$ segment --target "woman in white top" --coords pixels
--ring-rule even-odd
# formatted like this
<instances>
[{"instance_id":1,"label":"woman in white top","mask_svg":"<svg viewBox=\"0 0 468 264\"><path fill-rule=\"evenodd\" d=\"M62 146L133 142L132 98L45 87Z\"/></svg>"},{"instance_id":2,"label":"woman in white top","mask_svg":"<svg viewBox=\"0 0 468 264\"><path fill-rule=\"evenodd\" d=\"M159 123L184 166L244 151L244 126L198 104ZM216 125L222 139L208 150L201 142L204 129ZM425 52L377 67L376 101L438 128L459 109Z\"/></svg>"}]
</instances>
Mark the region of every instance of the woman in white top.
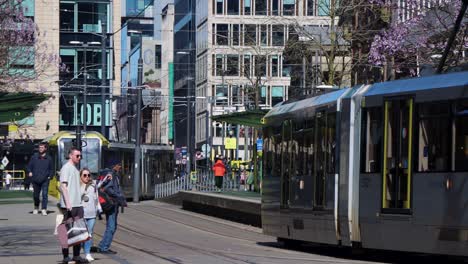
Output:
<instances>
[{"instance_id":1,"label":"woman in white top","mask_svg":"<svg viewBox=\"0 0 468 264\"><path fill-rule=\"evenodd\" d=\"M88 168L84 168L80 171L81 189L83 194L82 199L84 211L84 219L86 220L88 231L91 235L91 239L83 243L85 258L90 262L94 260L90 253L90 250L93 243L92 235L97 213L101 210L99 205L97 191L95 181L91 179L91 174Z\"/></svg>"}]
</instances>

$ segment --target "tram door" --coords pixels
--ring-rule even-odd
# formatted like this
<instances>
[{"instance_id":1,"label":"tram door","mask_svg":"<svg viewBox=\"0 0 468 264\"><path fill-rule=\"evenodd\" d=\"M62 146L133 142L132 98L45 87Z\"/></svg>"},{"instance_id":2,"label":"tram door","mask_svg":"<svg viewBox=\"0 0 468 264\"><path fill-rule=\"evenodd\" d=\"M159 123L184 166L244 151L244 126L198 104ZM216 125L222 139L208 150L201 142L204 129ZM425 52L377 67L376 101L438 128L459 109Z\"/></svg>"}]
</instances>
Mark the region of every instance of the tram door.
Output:
<instances>
[{"instance_id":1,"label":"tram door","mask_svg":"<svg viewBox=\"0 0 468 264\"><path fill-rule=\"evenodd\" d=\"M383 174L382 205L383 211L389 210L393 213L409 213L411 193L412 149L412 132L413 128L412 124L413 106L413 99L398 99L385 101L384 128L384 155Z\"/></svg>"},{"instance_id":2,"label":"tram door","mask_svg":"<svg viewBox=\"0 0 468 264\"><path fill-rule=\"evenodd\" d=\"M282 132L283 138L282 136L281 151L281 160L282 164L281 169L281 207L285 208L289 207L290 189L290 182L292 161L291 159L290 146L292 134L292 124L290 120L285 120L282 125Z\"/></svg>"}]
</instances>

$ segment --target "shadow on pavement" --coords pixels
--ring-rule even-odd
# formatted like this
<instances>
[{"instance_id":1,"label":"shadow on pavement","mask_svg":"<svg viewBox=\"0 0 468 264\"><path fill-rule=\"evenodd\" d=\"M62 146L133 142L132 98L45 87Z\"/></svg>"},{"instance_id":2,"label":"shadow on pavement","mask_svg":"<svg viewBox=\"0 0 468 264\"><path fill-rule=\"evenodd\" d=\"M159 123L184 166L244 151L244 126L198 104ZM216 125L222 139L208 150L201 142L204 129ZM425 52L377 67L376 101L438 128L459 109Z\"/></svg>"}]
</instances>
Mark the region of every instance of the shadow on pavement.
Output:
<instances>
[{"instance_id":1,"label":"shadow on pavement","mask_svg":"<svg viewBox=\"0 0 468 264\"><path fill-rule=\"evenodd\" d=\"M457 257L453 256L448 256L425 254L393 251L366 249L353 249L349 247L342 247L309 243L300 243L285 246L282 242L260 242L256 245L268 247L280 248L324 256L338 258L346 260L371 261L375 262L394 263L402 264L407 263L452 263L468 263L468 258Z\"/></svg>"},{"instance_id":2,"label":"shadow on pavement","mask_svg":"<svg viewBox=\"0 0 468 264\"><path fill-rule=\"evenodd\" d=\"M24 256L55 255L60 252L59 244L52 232L54 231L49 228L36 228L14 227L10 227L4 228L0 228L1 239L0 242L0 256Z\"/></svg>"}]
</instances>

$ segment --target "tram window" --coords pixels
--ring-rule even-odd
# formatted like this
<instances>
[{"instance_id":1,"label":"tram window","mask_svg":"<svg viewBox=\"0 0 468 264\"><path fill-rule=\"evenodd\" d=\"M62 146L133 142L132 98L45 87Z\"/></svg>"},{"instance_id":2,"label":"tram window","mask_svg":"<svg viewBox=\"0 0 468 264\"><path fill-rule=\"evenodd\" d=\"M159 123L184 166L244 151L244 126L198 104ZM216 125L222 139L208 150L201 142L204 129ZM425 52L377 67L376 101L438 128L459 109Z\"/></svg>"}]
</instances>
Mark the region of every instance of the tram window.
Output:
<instances>
[{"instance_id":1,"label":"tram window","mask_svg":"<svg viewBox=\"0 0 468 264\"><path fill-rule=\"evenodd\" d=\"M468 171L468 100L464 100L458 103L457 102L455 117L455 132L454 130L455 136L455 171Z\"/></svg>"},{"instance_id":2,"label":"tram window","mask_svg":"<svg viewBox=\"0 0 468 264\"><path fill-rule=\"evenodd\" d=\"M304 121L294 121L294 127L293 138L291 146L292 160L293 162L291 163L292 167L290 184L291 188L291 192L290 197L291 205L296 206L303 206L304 202L305 202L303 197L305 193L304 184L304 169L303 171L304 163L304 151L303 153L304 145L304 139L303 141L304 134L303 127Z\"/></svg>"},{"instance_id":3,"label":"tram window","mask_svg":"<svg viewBox=\"0 0 468 264\"><path fill-rule=\"evenodd\" d=\"M304 203L305 207L310 207L311 209L314 205L313 200L314 191L313 193L314 187L314 178L315 152L316 152L314 147L315 133L314 131L315 119L311 119L306 121L306 129L304 129L303 143L304 149L303 148L304 154L304 188L305 192L304 197L305 202Z\"/></svg>"},{"instance_id":4,"label":"tram window","mask_svg":"<svg viewBox=\"0 0 468 264\"><path fill-rule=\"evenodd\" d=\"M272 177L279 176L279 174L275 174L275 170L274 170L276 154L275 151L276 147L275 140L276 140L275 135L279 127L268 127L264 129L264 169L265 177Z\"/></svg>"},{"instance_id":5,"label":"tram window","mask_svg":"<svg viewBox=\"0 0 468 264\"><path fill-rule=\"evenodd\" d=\"M326 169L327 173L332 174L336 173L335 172L335 158L336 136L336 114L334 111L333 113L329 113L327 114L326 137L326 155L328 156L326 160Z\"/></svg>"},{"instance_id":6,"label":"tram window","mask_svg":"<svg viewBox=\"0 0 468 264\"><path fill-rule=\"evenodd\" d=\"M450 103L431 103L429 104L420 104L418 108L419 126L418 139L418 171L422 172L427 171L439 172L442 171L449 171L450 150L451 142L451 137L447 135L447 131L451 131L450 126Z\"/></svg>"},{"instance_id":7,"label":"tram window","mask_svg":"<svg viewBox=\"0 0 468 264\"><path fill-rule=\"evenodd\" d=\"M362 135L361 160L361 172L366 173L377 173L381 171L381 165L382 157L381 159L382 129L382 124L381 120L382 116L381 108L376 107L366 109L363 115L361 135Z\"/></svg>"}]
</instances>

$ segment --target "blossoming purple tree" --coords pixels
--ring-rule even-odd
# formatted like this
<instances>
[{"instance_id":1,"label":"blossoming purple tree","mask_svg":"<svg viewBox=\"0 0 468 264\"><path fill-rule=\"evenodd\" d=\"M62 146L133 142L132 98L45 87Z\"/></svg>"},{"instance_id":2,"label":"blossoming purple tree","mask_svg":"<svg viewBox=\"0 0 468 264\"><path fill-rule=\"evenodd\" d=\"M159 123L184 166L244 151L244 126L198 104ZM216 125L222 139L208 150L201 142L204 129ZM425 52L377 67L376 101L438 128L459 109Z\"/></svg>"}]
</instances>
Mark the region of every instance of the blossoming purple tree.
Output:
<instances>
[{"instance_id":1,"label":"blossoming purple tree","mask_svg":"<svg viewBox=\"0 0 468 264\"><path fill-rule=\"evenodd\" d=\"M462 63L467 62L468 36L468 16L465 12L468 0L430 0L422 1L416 0L396 1L378 0L369 0L370 4L389 10L391 14L391 22L389 27L376 34L371 44L368 59L372 65L383 67L384 71L384 80L407 76L419 76L419 69L424 66L436 67L446 47L450 46L450 51L447 55L446 67L455 67ZM454 41L447 45L450 36L456 24L456 19L461 15L460 28L454 37Z\"/></svg>"},{"instance_id":2,"label":"blossoming purple tree","mask_svg":"<svg viewBox=\"0 0 468 264\"><path fill-rule=\"evenodd\" d=\"M50 51L47 44L41 41L44 37L45 32L41 33L38 27L32 18L25 16L26 8L23 4L23 0L0 0L0 92L13 92L24 91L28 88L28 83L38 80L48 75L48 70L51 67L61 68L59 55ZM37 92L44 92L45 88L38 87Z\"/></svg>"}]
</instances>

